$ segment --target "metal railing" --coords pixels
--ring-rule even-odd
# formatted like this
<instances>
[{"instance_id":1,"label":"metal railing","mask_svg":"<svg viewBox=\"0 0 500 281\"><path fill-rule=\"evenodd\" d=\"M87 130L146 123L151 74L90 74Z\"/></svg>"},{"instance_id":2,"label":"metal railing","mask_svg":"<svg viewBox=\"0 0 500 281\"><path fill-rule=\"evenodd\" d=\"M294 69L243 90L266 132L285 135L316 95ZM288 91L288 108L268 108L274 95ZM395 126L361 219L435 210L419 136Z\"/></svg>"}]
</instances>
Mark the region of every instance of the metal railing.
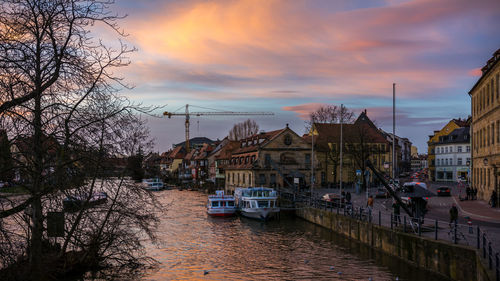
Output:
<instances>
[{"instance_id":1,"label":"metal railing","mask_svg":"<svg viewBox=\"0 0 500 281\"><path fill-rule=\"evenodd\" d=\"M340 202L340 200L334 201L327 201L299 194L280 193L280 197L287 199L295 203L295 208L307 207L311 207L328 211L333 212L339 215L348 216L357 220L372 223L389 228L394 231L398 231L420 236L431 238L435 240L442 240L456 244L471 246L481 251L482 258L486 260L489 269L495 271L496 281L500 281L500 253L498 249L498 245L495 245L488 235L486 230L481 229L478 225L474 226L470 220L465 224L460 224L456 221L450 222L435 219L428 217L419 219L399 214L395 214L389 211L374 210L360 206L355 206L351 203Z\"/></svg>"}]
</instances>

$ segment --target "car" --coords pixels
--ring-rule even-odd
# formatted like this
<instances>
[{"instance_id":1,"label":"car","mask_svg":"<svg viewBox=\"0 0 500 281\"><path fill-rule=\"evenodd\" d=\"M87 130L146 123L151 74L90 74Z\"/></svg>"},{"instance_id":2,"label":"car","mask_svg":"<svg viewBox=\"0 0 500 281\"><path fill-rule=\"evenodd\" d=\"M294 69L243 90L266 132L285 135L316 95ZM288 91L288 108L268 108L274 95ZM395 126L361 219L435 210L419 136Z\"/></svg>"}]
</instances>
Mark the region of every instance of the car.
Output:
<instances>
[{"instance_id":1,"label":"car","mask_svg":"<svg viewBox=\"0 0 500 281\"><path fill-rule=\"evenodd\" d=\"M332 202L337 204L340 203L341 199L340 200L341 196L339 194L333 193L326 193L328 194L324 194L321 199L328 202ZM342 201L344 201L343 199Z\"/></svg>"},{"instance_id":2,"label":"car","mask_svg":"<svg viewBox=\"0 0 500 281\"><path fill-rule=\"evenodd\" d=\"M438 187L437 190L437 195L440 196L451 196L451 189L449 187L443 186L442 187Z\"/></svg>"},{"instance_id":3,"label":"car","mask_svg":"<svg viewBox=\"0 0 500 281\"><path fill-rule=\"evenodd\" d=\"M374 197L377 198L388 198L388 191L383 187L379 187L374 194Z\"/></svg>"}]
</instances>

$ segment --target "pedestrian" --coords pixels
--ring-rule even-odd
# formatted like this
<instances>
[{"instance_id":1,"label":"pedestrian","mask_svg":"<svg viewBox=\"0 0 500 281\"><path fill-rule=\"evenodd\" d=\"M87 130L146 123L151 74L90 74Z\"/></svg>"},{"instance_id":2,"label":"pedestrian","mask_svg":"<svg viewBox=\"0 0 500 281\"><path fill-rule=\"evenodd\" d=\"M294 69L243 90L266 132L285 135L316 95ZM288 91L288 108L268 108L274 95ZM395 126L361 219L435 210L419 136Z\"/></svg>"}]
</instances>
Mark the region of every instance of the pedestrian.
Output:
<instances>
[{"instance_id":1,"label":"pedestrian","mask_svg":"<svg viewBox=\"0 0 500 281\"><path fill-rule=\"evenodd\" d=\"M400 213L400 204L395 200L394 200L392 205L394 216L394 220L395 226L398 226L398 221L400 225L401 224Z\"/></svg>"},{"instance_id":2,"label":"pedestrian","mask_svg":"<svg viewBox=\"0 0 500 281\"><path fill-rule=\"evenodd\" d=\"M348 191L345 196L347 203L351 203L351 193Z\"/></svg>"},{"instance_id":3,"label":"pedestrian","mask_svg":"<svg viewBox=\"0 0 500 281\"><path fill-rule=\"evenodd\" d=\"M470 193L470 188L468 185L466 188L466 200L469 200L470 199L470 195L471 191Z\"/></svg>"},{"instance_id":4,"label":"pedestrian","mask_svg":"<svg viewBox=\"0 0 500 281\"><path fill-rule=\"evenodd\" d=\"M458 215L458 210L455 204L452 204L452 206L449 211L450 219L450 227L452 223L455 224L457 223Z\"/></svg>"},{"instance_id":5,"label":"pedestrian","mask_svg":"<svg viewBox=\"0 0 500 281\"><path fill-rule=\"evenodd\" d=\"M374 200L372 195L370 195L367 201L367 204L366 205L370 212L373 208L373 206Z\"/></svg>"},{"instance_id":6,"label":"pedestrian","mask_svg":"<svg viewBox=\"0 0 500 281\"><path fill-rule=\"evenodd\" d=\"M474 200L477 200L477 192L478 192L477 188L473 188L473 192Z\"/></svg>"},{"instance_id":7,"label":"pedestrian","mask_svg":"<svg viewBox=\"0 0 500 281\"><path fill-rule=\"evenodd\" d=\"M497 194L495 190L494 189L491 195L490 200L491 207L493 207L493 208L497 206Z\"/></svg>"}]
</instances>

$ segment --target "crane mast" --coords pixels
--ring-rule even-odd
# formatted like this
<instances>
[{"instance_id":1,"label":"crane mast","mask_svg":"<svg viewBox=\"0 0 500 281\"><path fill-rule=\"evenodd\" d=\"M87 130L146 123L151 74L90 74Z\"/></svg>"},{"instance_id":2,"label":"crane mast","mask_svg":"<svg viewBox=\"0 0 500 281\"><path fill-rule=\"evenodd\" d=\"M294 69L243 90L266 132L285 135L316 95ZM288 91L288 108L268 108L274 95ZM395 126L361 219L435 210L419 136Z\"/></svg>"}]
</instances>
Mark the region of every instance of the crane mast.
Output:
<instances>
[{"instance_id":1,"label":"crane mast","mask_svg":"<svg viewBox=\"0 0 500 281\"><path fill-rule=\"evenodd\" d=\"M189 129L190 125L190 115L201 116L223 116L228 115L235 116L258 115L275 115L271 112L237 112L233 111L207 112L189 112L189 106L190 105L186 104L185 109L185 113L165 112L162 114L170 118L173 116L185 116L185 139L186 137L185 146L186 150L189 154L190 149L190 145L189 141L190 137Z\"/></svg>"}]
</instances>

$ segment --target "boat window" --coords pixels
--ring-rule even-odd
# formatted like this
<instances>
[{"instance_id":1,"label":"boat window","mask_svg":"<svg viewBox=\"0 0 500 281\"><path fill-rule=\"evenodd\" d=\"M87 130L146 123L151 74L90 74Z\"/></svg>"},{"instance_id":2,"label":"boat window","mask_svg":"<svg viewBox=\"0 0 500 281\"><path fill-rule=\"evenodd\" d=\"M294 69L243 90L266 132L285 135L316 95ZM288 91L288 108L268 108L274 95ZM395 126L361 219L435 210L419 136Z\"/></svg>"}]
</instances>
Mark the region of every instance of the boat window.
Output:
<instances>
[{"instance_id":1,"label":"boat window","mask_svg":"<svg viewBox=\"0 0 500 281\"><path fill-rule=\"evenodd\" d=\"M270 206L271 208L274 207L274 201L270 201Z\"/></svg>"},{"instance_id":2,"label":"boat window","mask_svg":"<svg viewBox=\"0 0 500 281\"><path fill-rule=\"evenodd\" d=\"M261 208L265 208L269 207L269 201L265 200L267 201L258 201L258 207Z\"/></svg>"},{"instance_id":3,"label":"boat window","mask_svg":"<svg viewBox=\"0 0 500 281\"><path fill-rule=\"evenodd\" d=\"M218 207L219 206L219 202L217 201L212 201L212 207Z\"/></svg>"},{"instance_id":4,"label":"boat window","mask_svg":"<svg viewBox=\"0 0 500 281\"><path fill-rule=\"evenodd\" d=\"M232 207L234 206L234 202L232 201L228 201L227 204L227 206Z\"/></svg>"}]
</instances>

